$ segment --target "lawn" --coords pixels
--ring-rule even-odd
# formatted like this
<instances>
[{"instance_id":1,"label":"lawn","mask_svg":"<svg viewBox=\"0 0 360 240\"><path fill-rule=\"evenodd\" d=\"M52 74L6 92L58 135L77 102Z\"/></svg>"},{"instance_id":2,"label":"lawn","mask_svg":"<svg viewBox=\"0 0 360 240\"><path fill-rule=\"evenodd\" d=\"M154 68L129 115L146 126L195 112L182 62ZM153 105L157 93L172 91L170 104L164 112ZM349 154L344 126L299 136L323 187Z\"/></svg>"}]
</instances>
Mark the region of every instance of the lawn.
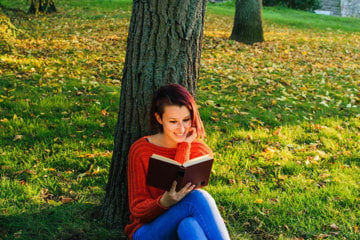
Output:
<instances>
[{"instance_id":1,"label":"lawn","mask_svg":"<svg viewBox=\"0 0 360 240\"><path fill-rule=\"evenodd\" d=\"M324 16L280 8L264 8L264 26L265 42L249 46L228 39L232 27L234 7L227 4L209 4L205 24L200 76L197 97L201 114L207 130L206 141L216 154L210 186L205 187L215 198L233 239L360 239L360 108L360 19ZM122 233L119 229L109 230L99 221L98 210L104 196L113 145L114 132L118 109L127 35L131 12L131 1L112 0L72 1L58 0L57 5L59 12L52 15L31 16L27 29L31 36L14 41L18 54L0 55L0 169L1 173L0 210L0 239L118 239ZM3 0L4 5L26 9L26 1Z\"/></svg>"}]
</instances>

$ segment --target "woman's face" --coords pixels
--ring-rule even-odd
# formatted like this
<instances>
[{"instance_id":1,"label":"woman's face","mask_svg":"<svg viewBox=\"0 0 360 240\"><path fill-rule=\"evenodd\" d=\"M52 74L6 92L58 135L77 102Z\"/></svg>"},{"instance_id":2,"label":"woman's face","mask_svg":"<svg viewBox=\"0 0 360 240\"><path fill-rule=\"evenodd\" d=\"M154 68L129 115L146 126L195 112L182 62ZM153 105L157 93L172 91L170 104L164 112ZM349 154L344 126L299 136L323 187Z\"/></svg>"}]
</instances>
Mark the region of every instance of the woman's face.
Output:
<instances>
[{"instance_id":1,"label":"woman's face","mask_svg":"<svg viewBox=\"0 0 360 240\"><path fill-rule=\"evenodd\" d=\"M189 110L186 106L169 105L164 107L164 112L161 118L159 114L155 113L155 116L158 122L163 126L163 130L164 142L167 147L176 147L178 143L183 142L187 136L192 125L191 114Z\"/></svg>"}]
</instances>

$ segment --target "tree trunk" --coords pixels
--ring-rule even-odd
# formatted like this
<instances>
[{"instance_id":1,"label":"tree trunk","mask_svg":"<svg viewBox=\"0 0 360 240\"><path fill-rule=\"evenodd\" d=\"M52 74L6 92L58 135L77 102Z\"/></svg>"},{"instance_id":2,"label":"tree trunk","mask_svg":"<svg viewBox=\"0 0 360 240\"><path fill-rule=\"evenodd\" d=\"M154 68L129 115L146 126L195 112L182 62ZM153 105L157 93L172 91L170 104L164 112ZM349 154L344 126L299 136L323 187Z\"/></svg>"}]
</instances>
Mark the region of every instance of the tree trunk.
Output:
<instances>
[{"instance_id":1,"label":"tree trunk","mask_svg":"<svg viewBox=\"0 0 360 240\"><path fill-rule=\"evenodd\" d=\"M261 0L236 0L236 10L234 20L234 24L232 32L230 39L247 44L252 44L256 42L263 42L264 40L263 34L262 19L262 5Z\"/></svg>"},{"instance_id":2,"label":"tree trunk","mask_svg":"<svg viewBox=\"0 0 360 240\"><path fill-rule=\"evenodd\" d=\"M32 14L45 13L52 13L57 11L53 0L31 0L31 4L28 13Z\"/></svg>"},{"instance_id":3,"label":"tree trunk","mask_svg":"<svg viewBox=\"0 0 360 240\"><path fill-rule=\"evenodd\" d=\"M116 127L113 154L105 196L102 208L102 216L108 226L122 228L128 221L128 206L126 168L128 150L133 142L142 136L150 134L149 117L150 104L153 92L159 87L167 83L178 83L188 88L189 91L195 94L199 72L201 48L201 43L203 35L203 27L206 8L206 0L148 0L144 1L134 0L128 36L126 56L122 82L118 120Z\"/></svg>"}]
</instances>

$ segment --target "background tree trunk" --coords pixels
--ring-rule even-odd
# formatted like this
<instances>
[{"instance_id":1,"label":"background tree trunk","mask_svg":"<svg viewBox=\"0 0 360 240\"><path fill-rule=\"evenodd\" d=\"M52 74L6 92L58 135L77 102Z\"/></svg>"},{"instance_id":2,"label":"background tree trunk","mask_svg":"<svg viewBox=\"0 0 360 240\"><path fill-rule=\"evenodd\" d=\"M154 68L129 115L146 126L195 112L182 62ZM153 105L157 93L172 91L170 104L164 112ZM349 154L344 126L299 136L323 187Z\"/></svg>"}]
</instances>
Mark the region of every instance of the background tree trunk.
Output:
<instances>
[{"instance_id":1,"label":"background tree trunk","mask_svg":"<svg viewBox=\"0 0 360 240\"><path fill-rule=\"evenodd\" d=\"M149 0L145 1L134 1L128 36L126 56L122 82L118 120L116 128L113 155L105 197L102 208L102 216L108 226L122 228L128 221L128 209L126 167L128 150L133 142L142 136L150 134L149 117L150 104L153 92L162 85L168 83L178 83L188 88L191 93L195 94L199 72L201 48L201 43L203 35L203 27L206 8L206 0Z\"/></svg>"},{"instance_id":2,"label":"background tree trunk","mask_svg":"<svg viewBox=\"0 0 360 240\"><path fill-rule=\"evenodd\" d=\"M256 42L263 42L264 40L263 34L262 19L262 0L236 0L236 10L234 20L234 24L232 32L230 39L247 44L252 44Z\"/></svg>"},{"instance_id":3,"label":"background tree trunk","mask_svg":"<svg viewBox=\"0 0 360 240\"><path fill-rule=\"evenodd\" d=\"M57 11L53 0L31 0L31 4L28 13L32 14L45 13L52 13Z\"/></svg>"}]
</instances>

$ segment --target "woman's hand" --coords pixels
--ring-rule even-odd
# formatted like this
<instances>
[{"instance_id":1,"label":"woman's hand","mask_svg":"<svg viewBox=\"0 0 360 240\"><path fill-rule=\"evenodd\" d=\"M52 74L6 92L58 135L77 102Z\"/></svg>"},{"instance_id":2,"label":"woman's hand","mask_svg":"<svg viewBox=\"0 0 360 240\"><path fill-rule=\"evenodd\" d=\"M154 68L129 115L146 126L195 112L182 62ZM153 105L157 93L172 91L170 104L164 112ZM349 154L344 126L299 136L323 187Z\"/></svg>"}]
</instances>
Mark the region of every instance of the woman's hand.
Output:
<instances>
[{"instance_id":1,"label":"woman's hand","mask_svg":"<svg viewBox=\"0 0 360 240\"><path fill-rule=\"evenodd\" d=\"M176 191L176 187L177 183L178 182L174 181L170 190L171 191L166 191L163 195L160 200L160 204L165 207L170 207L174 205L180 201L189 193L195 188L195 185L194 185L190 183L186 184L182 189L177 192Z\"/></svg>"},{"instance_id":2,"label":"woman's hand","mask_svg":"<svg viewBox=\"0 0 360 240\"><path fill-rule=\"evenodd\" d=\"M195 127L191 127L191 128L188 133L186 139L183 141L191 143L192 142L196 139L197 135L197 132Z\"/></svg>"}]
</instances>

